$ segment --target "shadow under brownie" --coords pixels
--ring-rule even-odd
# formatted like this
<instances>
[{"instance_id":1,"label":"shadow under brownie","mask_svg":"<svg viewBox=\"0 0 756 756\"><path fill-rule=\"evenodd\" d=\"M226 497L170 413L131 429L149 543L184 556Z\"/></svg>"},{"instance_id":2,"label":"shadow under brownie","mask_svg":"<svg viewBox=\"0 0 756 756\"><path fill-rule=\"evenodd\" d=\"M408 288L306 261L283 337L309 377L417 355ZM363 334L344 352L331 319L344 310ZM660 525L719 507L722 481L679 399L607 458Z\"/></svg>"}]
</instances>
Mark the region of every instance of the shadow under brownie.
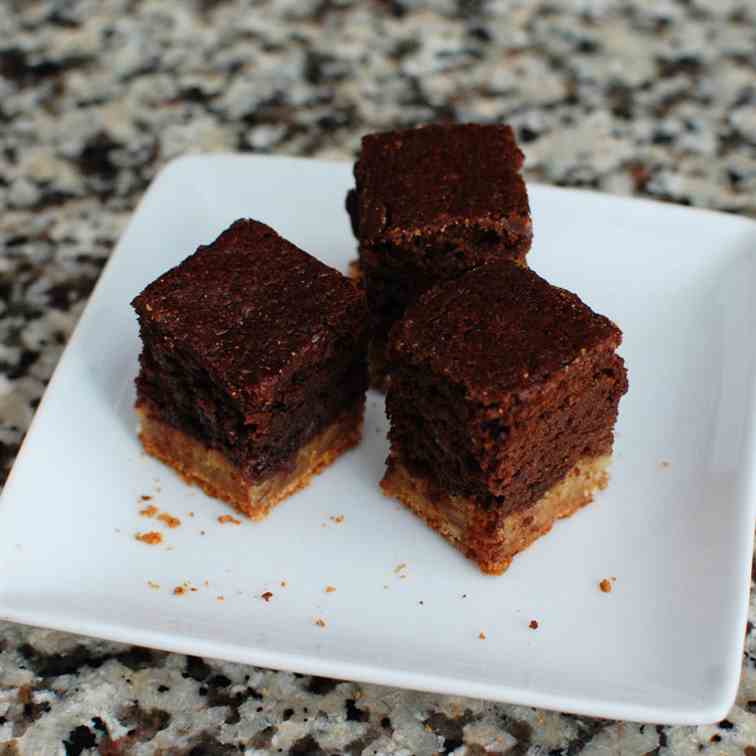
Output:
<instances>
[{"instance_id":1,"label":"shadow under brownie","mask_svg":"<svg viewBox=\"0 0 756 756\"><path fill-rule=\"evenodd\" d=\"M531 244L532 228L526 187L520 174L523 159L510 126L462 124L458 125L432 125L414 129L365 135L354 171L356 188L348 194L346 205L359 246L359 269L368 298L371 332L370 362L371 384L380 389L384 385L386 340L391 326L424 291L439 282L451 280L476 267L493 261L512 260L523 264Z\"/></svg>"},{"instance_id":2,"label":"shadow under brownie","mask_svg":"<svg viewBox=\"0 0 756 756\"><path fill-rule=\"evenodd\" d=\"M194 254L150 284L132 303L138 315L143 348L137 380L137 411L140 417L140 438L146 451L169 465L211 495L227 501L247 516L260 519L279 501L308 483L309 478L359 441L367 382L366 354L367 342L365 295L348 279L283 239L272 228L251 220L239 220L209 245L199 247Z\"/></svg>"},{"instance_id":3,"label":"shadow under brownie","mask_svg":"<svg viewBox=\"0 0 756 756\"><path fill-rule=\"evenodd\" d=\"M391 375L386 401L390 422L390 453L382 486L385 493L400 500L488 573L499 574L508 567L513 556L550 529L555 520L569 515L592 500L593 491L606 485L619 399L628 390L624 361L616 353L622 333L610 320L593 312L576 295L550 285L532 271L507 262L485 266L426 293L392 329L388 353Z\"/></svg>"}]
</instances>

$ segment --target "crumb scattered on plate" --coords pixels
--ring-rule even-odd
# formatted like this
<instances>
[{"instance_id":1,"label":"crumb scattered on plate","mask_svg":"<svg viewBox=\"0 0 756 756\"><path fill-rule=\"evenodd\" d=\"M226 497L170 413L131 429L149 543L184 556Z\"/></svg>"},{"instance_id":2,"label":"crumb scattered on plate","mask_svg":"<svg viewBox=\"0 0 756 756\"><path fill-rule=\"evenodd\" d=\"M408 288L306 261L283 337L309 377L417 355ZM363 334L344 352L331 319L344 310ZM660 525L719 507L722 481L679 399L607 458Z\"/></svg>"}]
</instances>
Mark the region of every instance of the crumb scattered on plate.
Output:
<instances>
[{"instance_id":1,"label":"crumb scattered on plate","mask_svg":"<svg viewBox=\"0 0 756 756\"><path fill-rule=\"evenodd\" d=\"M177 596L184 595L186 592L186 588L183 586L176 586L173 590L173 594Z\"/></svg>"},{"instance_id":2,"label":"crumb scattered on plate","mask_svg":"<svg viewBox=\"0 0 756 756\"><path fill-rule=\"evenodd\" d=\"M394 569L394 573L397 574L406 569L407 567L406 563L399 563Z\"/></svg>"},{"instance_id":3,"label":"crumb scattered on plate","mask_svg":"<svg viewBox=\"0 0 756 756\"><path fill-rule=\"evenodd\" d=\"M154 590L158 590L160 589L160 585L156 582L148 579L147 584L150 588Z\"/></svg>"},{"instance_id":4,"label":"crumb scattered on plate","mask_svg":"<svg viewBox=\"0 0 756 756\"><path fill-rule=\"evenodd\" d=\"M669 468L671 464L668 460L662 460L659 462L659 466L662 470L663 469Z\"/></svg>"},{"instance_id":5,"label":"crumb scattered on plate","mask_svg":"<svg viewBox=\"0 0 756 756\"><path fill-rule=\"evenodd\" d=\"M195 515L196 514L192 511L191 511L187 513L189 517L194 517Z\"/></svg>"},{"instance_id":6,"label":"crumb scattered on plate","mask_svg":"<svg viewBox=\"0 0 756 756\"><path fill-rule=\"evenodd\" d=\"M335 587L331 585L327 585L324 590L325 593L331 593L336 591L336 589Z\"/></svg>"},{"instance_id":7,"label":"crumb scattered on plate","mask_svg":"<svg viewBox=\"0 0 756 756\"><path fill-rule=\"evenodd\" d=\"M144 509L140 510L139 515L147 517L154 517L158 512L158 508L153 505L147 505Z\"/></svg>"},{"instance_id":8,"label":"crumb scattered on plate","mask_svg":"<svg viewBox=\"0 0 756 756\"><path fill-rule=\"evenodd\" d=\"M163 512L156 518L163 523L168 527L172 529L177 527L181 524L181 520L178 518L173 516L165 512Z\"/></svg>"},{"instance_id":9,"label":"crumb scattered on plate","mask_svg":"<svg viewBox=\"0 0 756 756\"><path fill-rule=\"evenodd\" d=\"M337 515L333 516L330 516L330 520L337 524L338 524L342 523L344 519L344 515Z\"/></svg>"},{"instance_id":10,"label":"crumb scattered on plate","mask_svg":"<svg viewBox=\"0 0 756 756\"><path fill-rule=\"evenodd\" d=\"M153 497L149 495L144 495L140 496L140 501L150 501Z\"/></svg>"},{"instance_id":11,"label":"crumb scattered on plate","mask_svg":"<svg viewBox=\"0 0 756 756\"><path fill-rule=\"evenodd\" d=\"M327 627L325 621L321 618L315 618L314 620L314 624L319 627L323 628Z\"/></svg>"},{"instance_id":12,"label":"crumb scattered on plate","mask_svg":"<svg viewBox=\"0 0 756 756\"><path fill-rule=\"evenodd\" d=\"M481 631L479 634L478 638L482 640L484 640L486 639L486 635Z\"/></svg>"},{"instance_id":13,"label":"crumb scattered on plate","mask_svg":"<svg viewBox=\"0 0 756 756\"><path fill-rule=\"evenodd\" d=\"M281 587L285 588L289 585L288 584L286 580L282 580L280 583Z\"/></svg>"},{"instance_id":14,"label":"crumb scattered on plate","mask_svg":"<svg viewBox=\"0 0 756 756\"><path fill-rule=\"evenodd\" d=\"M218 516L217 520L220 524L224 524L229 523L236 525L240 525L241 523L240 521L229 514L226 514Z\"/></svg>"},{"instance_id":15,"label":"crumb scattered on plate","mask_svg":"<svg viewBox=\"0 0 756 756\"><path fill-rule=\"evenodd\" d=\"M529 625L528 625L530 629L534 630L538 629L539 625L538 621L534 619L529 622Z\"/></svg>"},{"instance_id":16,"label":"crumb scattered on plate","mask_svg":"<svg viewBox=\"0 0 756 756\"><path fill-rule=\"evenodd\" d=\"M274 594L271 591L267 591L263 593L262 592L261 597L265 602L269 602L271 598L272 598Z\"/></svg>"},{"instance_id":17,"label":"crumb scattered on plate","mask_svg":"<svg viewBox=\"0 0 756 756\"><path fill-rule=\"evenodd\" d=\"M617 579L613 577L611 578L605 578L600 581L598 585L600 590L604 593L610 593L613 588L613 582Z\"/></svg>"},{"instance_id":18,"label":"crumb scattered on plate","mask_svg":"<svg viewBox=\"0 0 756 756\"><path fill-rule=\"evenodd\" d=\"M224 596L222 595L218 595L217 597L217 601L224 601Z\"/></svg>"},{"instance_id":19,"label":"crumb scattered on plate","mask_svg":"<svg viewBox=\"0 0 756 756\"><path fill-rule=\"evenodd\" d=\"M150 531L142 533L135 533L135 539L143 543L150 545L156 545L161 543L163 539L162 535L155 531Z\"/></svg>"}]
</instances>

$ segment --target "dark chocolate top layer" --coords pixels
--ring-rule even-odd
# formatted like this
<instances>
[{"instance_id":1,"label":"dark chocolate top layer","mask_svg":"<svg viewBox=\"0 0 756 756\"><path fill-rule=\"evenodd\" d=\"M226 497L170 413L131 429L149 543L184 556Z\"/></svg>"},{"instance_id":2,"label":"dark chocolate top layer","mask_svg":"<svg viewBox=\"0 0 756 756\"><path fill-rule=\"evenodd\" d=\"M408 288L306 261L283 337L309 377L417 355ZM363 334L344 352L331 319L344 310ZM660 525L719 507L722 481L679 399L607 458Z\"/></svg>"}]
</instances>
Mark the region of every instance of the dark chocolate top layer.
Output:
<instances>
[{"instance_id":1,"label":"dark chocolate top layer","mask_svg":"<svg viewBox=\"0 0 756 756\"><path fill-rule=\"evenodd\" d=\"M379 237L401 237L429 231L437 231L448 224L457 223L495 229L512 227L513 233L524 233L529 226L529 208L526 189L519 172L523 162L523 154L517 147L512 129L507 125L439 124L407 130L370 134L363 137L360 155L354 169L357 187L356 207L349 208L361 242L368 242Z\"/></svg>"},{"instance_id":2,"label":"dark chocolate top layer","mask_svg":"<svg viewBox=\"0 0 756 756\"><path fill-rule=\"evenodd\" d=\"M500 401L507 394L514 392L522 396L530 389L541 385L557 372L600 350L614 350L621 341L621 331L606 317L596 314L573 293L553 286L531 270L506 262L484 266L425 293L392 329L389 358L423 366L464 388L469 398L485 403Z\"/></svg>"},{"instance_id":3,"label":"dark chocolate top layer","mask_svg":"<svg viewBox=\"0 0 756 756\"><path fill-rule=\"evenodd\" d=\"M282 238L270 227L252 220L238 220L210 245L199 247L195 253L151 283L132 303L142 321L147 321L172 350L186 350L245 413L254 412L260 405L273 400L280 383L314 361L329 358L338 339L354 338L365 329L366 307L364 295L347 278Z\"/></svg>"}]
</instances>

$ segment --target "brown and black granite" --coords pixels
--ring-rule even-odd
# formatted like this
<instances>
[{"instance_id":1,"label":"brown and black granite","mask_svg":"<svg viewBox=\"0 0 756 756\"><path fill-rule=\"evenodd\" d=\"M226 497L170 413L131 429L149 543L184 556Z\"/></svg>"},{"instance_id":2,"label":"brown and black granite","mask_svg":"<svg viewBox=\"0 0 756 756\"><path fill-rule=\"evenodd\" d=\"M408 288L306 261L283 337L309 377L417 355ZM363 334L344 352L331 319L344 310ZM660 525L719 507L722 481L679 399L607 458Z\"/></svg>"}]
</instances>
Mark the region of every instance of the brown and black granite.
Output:
<instances>
[{"instance_id":1,"label":"brown and black granite","mask_svg":"<svg viewBox=\"0 0 756 756\"><path fill-rule=\"evenodd\" d=\"M380 384L385 344L389 329L421 293L440 281L451 280L468 271L492 261L511 260L523 264L531 243L532 227L526 187L520 173L524 158L508 125L435 124L418 128L366 135L362 140L361 151L354 168L356 186L347 196L346 205L359 246L359 264L369 302L371 322L371 368L374 383Z\"/></svg>"},{"instance_id":2,"label":"brown and black granite","mask_svg":"<svg viewBox=\"0 0 756 756\"><path fill-rule=\"evenodd\" d=\"M161 421L218 451L239 469L246 483L254 484L285 468L299 449L346 412L360 413L366 388L366 308L364 294L345 277L287 241L268 226L252 220L238 220L209 245L199 247L195 253L152 283L134 300L143 346L137 383L137 405Z\"/></svg>"},{"instance_id":3,"label":"brown and black granite","mask_svg":"<svg viewBox=\"0 0 756 756\"><path fill-rule=\"evenodd\" d=\"M112 248L151 179L172 158L192 152L246 151L353 161L363 134L437 120L509 122L526 156L525 180L650 198L756 216L756 5L748 0L625 2L557 0L517 4L442 0L389 2L262 0L253 14L243 4L206 0L197 3L41 0L4 3L0 17L0 424L0 481L4 481L50 375ZM698 727L639 724L581 717L525 707L355 683L319 680L244 665L143 651L138 666L120 644L0 622L0 754L171 753L294 752L318 754L451 753L463 756L495 752L573 755L598 751L688 756L756 753L756 602L751 602L738 699L725 721Z\"/></svg>"},{"instance_id":4,"label":"brown and black granite","mask_svg":"<svg viewBox=\"0 0 756 756\"><path fill-rule=\"evenodd\" d=\"M477 525L468 527L467 540L476 540L475 527L492 532L502 527L511 514L533 507L582 460L596 460L611 454L619 401L629 386L623 360L616 352L622 333L608 318L595 313L574 294L551 285L532 271L509 262L486 265L425 293L392 329L387 356L392 376L385 404L391 423L387 481L399 464L440 496L463 497L483 512ZM475 548L468 543L470 556L476 559Z\"/></svg>"}]
</instances>

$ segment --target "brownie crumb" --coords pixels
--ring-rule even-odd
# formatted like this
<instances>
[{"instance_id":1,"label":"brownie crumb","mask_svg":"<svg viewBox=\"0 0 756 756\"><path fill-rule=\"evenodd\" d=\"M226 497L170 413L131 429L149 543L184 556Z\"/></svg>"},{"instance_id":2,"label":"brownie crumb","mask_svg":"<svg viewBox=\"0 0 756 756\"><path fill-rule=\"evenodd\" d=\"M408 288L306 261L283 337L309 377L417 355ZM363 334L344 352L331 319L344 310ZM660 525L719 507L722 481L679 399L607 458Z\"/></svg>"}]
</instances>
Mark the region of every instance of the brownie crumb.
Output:
<instances>
[{"instance_id":1,"label":"brownie crumb","mask_svg":"<svg viewBox=\"0 0 756 756\"><path fill-rule=\"evenodd\" d=\"M173 590L173 594L177 596L180 596L185 594L187 589L183 586L176 586Z\"/></svg>"},{"instance_id":2,"label":"brownie crumb","mask_svg":"<svg viewBox=\"0 0 756 756\"><path fill-rule=\"evenodd\" d=\"M135 533L135 539L143 543L150 545L156 545L161 543L163 539L161 534L157 532L153 531L142 533Z\"/></svg>"},{"instance_id":3,"label":"brownie crumb","mask_svg":"<svg viewBox=\"0 0 756 756\"><path fill-rule=\"evenodd\" d=\"M140 501L147 502L145 501L150 501L153 497L149 495L143 495L140 497Z\"/></svg>"},{"instance_id":4,"label":"brownie crumb","mask_svg":"<svg viewBox=\"0 0 756 756\"><path fill-rule=\"evenodd\" d=\"M221 602L224 601L224 596L222 595L218 595L217 597L217 601Z\"/></svg>"},{"instance_id":5,"label":"brownie crumb","mask_svg":"<svg viewBox=\"0 0 756 756\"><path fill-rule=\"evenodd\" d=\"M158 590L160 589L160 585L156 582L148 579L147 584L150 588L154 590Z\"/></svg>"},{"instance_id":6,"label":"brownie crumb","mask_svg":"<svg viewBox=\"0 0 756 756\"><path fill-rule=\"evenodd\" d=\"M224 524L229 523L236 525L240 525L241 521L228 514L224 515L218 516L217 520L220 524Z\"/></svg>"},{"instance_id":7,"label":"brownie crumb","mask_svg":"<svg viewBox=\"0 0 756 756\"><path fill-rule=\"evenodd\" d=\"M534 630L538 629L539 625L538 621L534 619L529 622L529 628L533 630Z\"/></svg>"},{"instance_id":8,"label":"brownie crumb","mask_svg":"<svg viewBox=\"0 0 756 756\"><path fill-rule=\"evenodd\" d=\"M394 568L394 573L397 574L406 569L407 566L406 563L401 563Z\"/></svg>"},{"instance_id":9,"label":"brownie crumb","mask_svg":"<svg viewBox=\"0 0 756 756\"><path fill-rule=\"evenodd\" d=\"M156 518L163 523L169 528L173 529L177 527L181 524L181 520L165 512L163 512Z\"/></svg>"},{"instance_id":10,"label":"brownie crumb","mask_svg":"<svg viewBox=\"0 0 756 756\"><path fill-rule=\"evenodd\" d=\"M189 517L194 517L195 515L196 514L192 511L191 511L187 513Z\"/></svg>"},{"instance_id":11,"label":"brownie crumb","mask_svg":"<svg viewBox=\"0 0 756 756\"><path fill-rule=\"evenodd\" d=\"M281 587L285 588L289 585L288 584L286 580L282 580L280 583Z\"/></svg>"},{"instance_id":12,"label":"brownie crumb","mask_svg":"<svg viewBox=\"0 0 756 756\"><path fill-rule=\"evenodd\" d=\"M344 516L342 515L337 515L333 516L330 516L330 520L337 524L341 524L344 520Z\"/></svg>"},{"instance_id":13,"label":"brownie crumb","mask_svg":"<svg viewBox=\"0 0 756 756\"><path fill-rule=\"evenodd\" d=\"M146 517L153 517L158 513L158 508L153 505L149 505L140 511L139 514Z\"/></svg>"},{"instance_id":14,"label":"brownie crumb","mask_svg":"<svg viewBox=\"0 0 756 756\"><path fill-rule=\"evenodd\" d=\"M613 582L617 578L612 578L608 579L606 578L599 581L599 586L600 590L604 593L610 593L613 588Z\"/></svg>"},{"instance_id":15,"label":"brownie crumb","mask_svg":"<svg viewBox=\"0 0 756 756\"><path fill-rule=\"evenodd\" d=\"M478 638L481 640L485 640L486 639L486 635L481 631L479 634Z\"/></svg>"},{"instance_id":16,"label":"brownie crumb","mask_svg":"<svg viewBox=\"0 0 756 756\"><path fill-rule=\"evenodd\" d=\"M323 628L327 627L325 621L321 618L315 618L314 620L314 624L319 627Z\"/></svg>"},{"instance_id":17,"label":"brownie crumb","mask_svg":"<svg viewBox=\"0 0 756 756\"><path fill-rule=\"evenodd\" d=\"M263 593L262 592L261 597L265 602L269 602L271 598L272 598L274 594L271 591L267 591Z\"/></svg>"},{"instance_id":18,"label":"brownie crumb","mask_svg":"<svg viewBox=\"0 0 756 756\"><path fill-rule=\"evenodd\" d=\"M335 586L327 585L324 590L325 593L331 593L336 591L336 588L334 587Z\"/></svg>"}]
</instances>

